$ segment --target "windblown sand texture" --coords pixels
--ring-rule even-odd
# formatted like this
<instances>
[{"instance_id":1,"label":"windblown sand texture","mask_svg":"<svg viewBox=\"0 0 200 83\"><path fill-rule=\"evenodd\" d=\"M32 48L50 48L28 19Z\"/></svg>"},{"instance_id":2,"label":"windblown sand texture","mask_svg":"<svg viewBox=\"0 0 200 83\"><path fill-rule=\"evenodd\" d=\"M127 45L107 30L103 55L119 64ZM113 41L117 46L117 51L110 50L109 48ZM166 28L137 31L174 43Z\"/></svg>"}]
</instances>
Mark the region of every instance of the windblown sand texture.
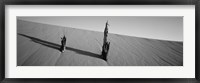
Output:
<instances>
[{"instance_id":1,"label":"windblown sand texture","mask_svg":"<svg viewBox=\"0 0 200 83\"><path fill-rule=\"evenodd\" d=\"M107 62L101 59L101 49L103 41L103 35L104 27L102 27L102 32L91 31L67 27L58 26L46 24L37 23L28 21L17 20L17 66L183 66L183 42L169 41L160 40L143 38L128 36L121 35L109 33L108 36L108 41L110 41L110 47L108 55L108 60ZM61 45L61 38L64 34L67 39L66 48L65 52L61 53L59 49Z\"/></svg>"}]
</instances>

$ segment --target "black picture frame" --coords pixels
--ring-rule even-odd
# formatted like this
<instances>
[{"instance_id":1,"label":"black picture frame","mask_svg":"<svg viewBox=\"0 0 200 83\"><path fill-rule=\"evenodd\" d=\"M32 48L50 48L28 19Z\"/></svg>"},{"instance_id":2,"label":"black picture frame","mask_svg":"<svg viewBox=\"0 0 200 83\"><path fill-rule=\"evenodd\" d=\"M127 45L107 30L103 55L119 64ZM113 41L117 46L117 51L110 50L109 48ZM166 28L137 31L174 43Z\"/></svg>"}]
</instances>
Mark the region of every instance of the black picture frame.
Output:
<instances>
[{"instance_id":1,"label":"black picture frame","mask_svg":"<svg viewBox=\"0 0 200 83\"><path fill-rule=\"evenodd\" d=\"M199 37L200 33L198 33L200 29L199 28L199 22L200 16L199 18L200 10L200 1L198 0L0 0L0 41L0 81L4 83L42 83L64 83L68 82L79 83L85 82L86 83L90 82L91 83L95 82L96 83L101 83L105 82L106 83L110 82L117 83L134 83L132 82L141 83L164 83L162 82L167 83L195 83L200 82L200 65L199 46ZM5 5L195 5L195 78L180 78L182 79L176 78L172 78L174 79L168 78L147 78L149 79L143 78L122 78L124 79L120 78L118 79L116 78L86 78L75 78L61 79L55 78L51 79L43 78L40 79L36 78L30 78L26 79L22 78L18 79L10 78L5 78Z\"/></svg>"}]
</instances>

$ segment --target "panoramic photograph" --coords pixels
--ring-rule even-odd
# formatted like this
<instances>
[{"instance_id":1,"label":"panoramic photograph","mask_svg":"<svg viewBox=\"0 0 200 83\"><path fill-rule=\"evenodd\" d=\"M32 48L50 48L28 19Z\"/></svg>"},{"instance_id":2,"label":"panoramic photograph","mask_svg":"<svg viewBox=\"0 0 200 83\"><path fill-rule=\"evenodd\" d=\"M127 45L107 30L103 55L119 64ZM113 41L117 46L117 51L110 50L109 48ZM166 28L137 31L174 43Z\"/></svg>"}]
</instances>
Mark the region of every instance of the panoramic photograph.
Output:
<instances>
[{"instance_id":1,"label":"panoramic photograph","mask_svg":"<svg viewBox=\"0 0 200 83\"><path fill-rule=\"evenodd\" d=\"M184 66L183 63L183 16L17 16L17 66Z\"/></svg>"}]
</instances>

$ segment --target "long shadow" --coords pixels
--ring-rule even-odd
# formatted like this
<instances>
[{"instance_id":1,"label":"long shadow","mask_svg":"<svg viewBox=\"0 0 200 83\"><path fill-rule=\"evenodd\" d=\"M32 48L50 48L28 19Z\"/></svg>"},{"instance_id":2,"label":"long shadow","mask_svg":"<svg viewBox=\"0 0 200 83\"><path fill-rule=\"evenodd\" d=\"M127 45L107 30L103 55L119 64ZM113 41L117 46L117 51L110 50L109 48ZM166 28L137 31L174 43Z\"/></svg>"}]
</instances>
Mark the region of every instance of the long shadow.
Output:
<instances>
[{"instance_id":1,"label":"long shadow","mask_svg":"<svg viewBox=\"0 0 200 83\"><path fill-rule=\"evenodd\" d=\"M33 37L23 34L18 33L18 35L19 35L32 39L30 40L36 43L38 43L45 46L55 49L60 51L60 49L61 45L50 42L43 40ZM74 48L70 47L66 47L66 50L74 51L74 52L84 55L97 58L102 59L104 58L101 56L101 55L86 51Z\"/></svg>"},{"instance_id":2,"label":"long shadow","mask_svg":"<svg viewBox=\"0 0 200 83\"><path fill-rule=\"evenodd\" d=\"M70 47L66 47L66 50L70 50L80 54L83 54L84 55L93 57L102 59L104 58L100 55L95 53L90 52L77 49Z\"/></svg>"},{"instance_id":3,"label":"long shadow","mask_svg":"<svg viewBox=\"0 0 200 83\"><path fill-rule=\"evenodd\" d=\"M38 43L45 46L58 50L60 49L60 45L53 43L43 40L33 37L23 34L18 33L18 35L20 35L28 38L32 40L30 41L36 42L34 43Z\"/></svg>"}]
</instances>

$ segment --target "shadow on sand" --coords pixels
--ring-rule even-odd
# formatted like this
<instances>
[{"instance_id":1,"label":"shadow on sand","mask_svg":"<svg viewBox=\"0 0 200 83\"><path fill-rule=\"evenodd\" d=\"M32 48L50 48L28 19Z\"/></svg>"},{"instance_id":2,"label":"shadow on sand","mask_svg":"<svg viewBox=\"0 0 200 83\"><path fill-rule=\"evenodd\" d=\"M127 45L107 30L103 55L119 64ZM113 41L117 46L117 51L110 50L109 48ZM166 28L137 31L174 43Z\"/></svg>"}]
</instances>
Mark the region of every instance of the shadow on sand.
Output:
<instances>
[{"instance_id":1,"label":"shadow on sand","mask_svg":"<svg viewBox=\"0 0 200 83\"><path fill-rule=\"evenodd\" d=\"M20 35L28 38L32 40L33 42L38 43L45 46L55 49L60 51L60 49L61 45L50 42L40 39L33 37L23 34L18 33L18 35ZM86 51L74 48L70 47L66 47L66 50L74 51L74 52L84 55L97 58L102 59L103 59L101 55Z\"/></svg>"}]
</instances>

